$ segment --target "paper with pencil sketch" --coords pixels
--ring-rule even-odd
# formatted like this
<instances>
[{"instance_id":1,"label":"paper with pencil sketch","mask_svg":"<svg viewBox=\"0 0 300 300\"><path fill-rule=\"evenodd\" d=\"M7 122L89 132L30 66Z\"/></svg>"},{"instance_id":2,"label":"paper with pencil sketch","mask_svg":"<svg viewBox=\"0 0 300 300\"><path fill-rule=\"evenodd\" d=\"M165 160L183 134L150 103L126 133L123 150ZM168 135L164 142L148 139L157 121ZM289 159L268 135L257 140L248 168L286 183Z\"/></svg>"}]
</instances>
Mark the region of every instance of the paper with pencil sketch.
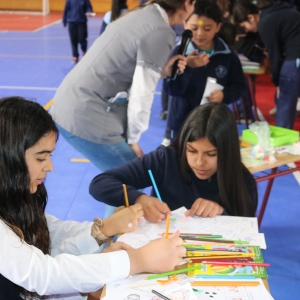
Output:
<instances>
[{"instance_id":1,"label":"paper with pencil sketch","mask_svg":"<svg viewBox=\"0 0 300 300\"><path fill-rule=\"evenodd\" d=\"M205 104L209 102L207 98L208 97L209 97L212 92L218 90L222 90L225 88L222 85L218 84L216 79L211 77L207 77L206 86L204 92L204 93L200 102L200 106L201 105Z\"/></svg>"},{"instance_id":2,"label":"paper with pencil sketch","mask_svg":"<svg viewBox=\"0 0 300 300\"><path fill-rule=\"evenodd\" d=\"M182 233L205 233L209 234L222 235L224 239L249 241L249 244L259 246L263 249L266 249L266 244L264 234L258 232L257 218L222 216L217 216L213 218L191 217L186 217L184 213L188 210L184 206L171 212L170 232L174 232L178 230ZM157 224L148 222L143 217L136 230L136 231L130 233L126 233L120 236L118 240L126 243L135 248L138 248L146 244L150 241L161 237L165 233L166 225L165 221Z\"/></svg>"},{"instance_id":3,"label":"paper with pencil sketch","mask_svg":"<svg viewBox=\"0 0 300 300\"><path fill-rule=\"evenodd\" d=\"M106 295L102 300L116 300L120 299L125 300L161 300L160 297L152 293L152 289L158 292L172 300L178 299L187 300L198 300L189 282L192 279L174 281L164 285L160 284L155 280L146 280L147 275L143 275L138 275L132 276L126 279L120 280L107 284L106 289Z\"/></svg>"}]
</instances>

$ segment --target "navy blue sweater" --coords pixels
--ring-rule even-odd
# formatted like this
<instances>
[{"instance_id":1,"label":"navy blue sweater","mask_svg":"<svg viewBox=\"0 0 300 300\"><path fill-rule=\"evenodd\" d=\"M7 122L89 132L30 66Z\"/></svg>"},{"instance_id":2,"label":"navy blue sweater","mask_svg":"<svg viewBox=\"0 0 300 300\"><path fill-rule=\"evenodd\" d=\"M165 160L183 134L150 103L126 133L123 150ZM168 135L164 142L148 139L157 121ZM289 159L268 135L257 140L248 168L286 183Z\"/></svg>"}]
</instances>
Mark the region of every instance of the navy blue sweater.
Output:
<instances>
[{"instance_id":1,"label":"navy blue sweater","mask_svg":"<svg viewBox=\"0 0 300 300\"><path fill-rule=\"evenodd\" d=\"M293 9L286 3L279 1L270 7L262 10L260 16L260 21L258 29L259 33L268 53L272 75L272 80L275 85L278 86L281 67L284 60L295 60L300 57L300 13Z\"/></svg>"},{"instance_id":2,"label":"navy blue sweater","mask_svg":"<svg viewBox=\"0 0 300 300\"><path fill-rule=\"evenodd\" d=\"M63 23L65 27L67 23L71 22L75 22L82 23L87 22L86 12L91 12L93 11L92 6L89 0L67 0L64 11L63 16Z\"/></svg>"},{"instance_id":3,"label":"navy blue sweater","mask_svg":"<svg viewBox=\"0 0 300 300\"><path fill-rule=\"evenodd\" d=\"M247 87L245 78L240 61L237 55L227 46L223 40L216 36L215 35L213 52L209 59L210 61L206 66L195 68L187 67L182 75L177 76L176 80L166 80L164 87L167 93L171 96L170 103L168 110L168 127L172 130L178 130L187 116L195 107L199 106L201 100L205 89L207 77L212 77L216 79L218 84L224 86L223 94L224 93L223 103L228 104L236 101L241 98ZM189 53L197 47L192 43L190 43L189 48L190 48ZM179 46L174 49L173 53L176 54Z\"/></svg>"},{"instance_id":4,"label":"navy blue sweater","mask_svg":"<svg viewBox=\"0 0 300 300\"><path fill-rule=\"evenodd\" d=\"M184 182L180 174L180 169L178 155L174 148L170 146L168 147L160 146L159 148L118 168L107 171L95 177L90 184L89 192L97 200L113 206L120 206L124 205L124 197L122 184L126 184L127 188L129 201L130 205L134 204L137 197L144 193L137 190L153 186L147 170L151 169L157 185L160 194L163 201L167 204L172 211L183 206L189 210L197 198L202 198L216 202L220 204L218 183L216 174L207 180L200 180L191 172L190 177L191 181L190 184ZM245 172L245 178L249 192L252 200L255 196L256 186L255 180L249 172Z\"/></svg>"}]
</instances>

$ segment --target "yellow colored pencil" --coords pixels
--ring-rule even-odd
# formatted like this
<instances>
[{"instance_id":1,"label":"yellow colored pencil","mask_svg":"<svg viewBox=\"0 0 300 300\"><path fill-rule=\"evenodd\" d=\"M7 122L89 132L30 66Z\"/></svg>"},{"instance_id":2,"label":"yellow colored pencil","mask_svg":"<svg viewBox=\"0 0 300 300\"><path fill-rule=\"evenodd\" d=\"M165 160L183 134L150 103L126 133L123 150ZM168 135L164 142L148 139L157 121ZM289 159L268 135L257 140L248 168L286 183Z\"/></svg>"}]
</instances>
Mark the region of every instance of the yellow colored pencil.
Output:
<instances>
[{"instance_id":1,"label":"yellow colored pencil","mask_svg":"<svg viewBox=\"0 0 300 300\"><path fill-rule=\"evenodd\" d=\"M121 185L123 186L124 195L125 201L125 206L128 207L129 207L129 203L128 198L126 185L125 184Z\"/></svg>"},{"instance_id":2,"label":"yellow colored pencil","mask_svg":"<svg viewBox=\"0 0 300 300\"><path fill-rule=\"evenodd\" d=\"M221 255L217 256L219 255L206 256L202 255L202 256L197 255L197 256L188 255L187 257L186 255L186 258L197 259L201 259L206 258L206 257L210 259L214 258L218 259L216 258L234 258L249 257L253 257L249 255L250 256L234 255Z\"/></svg>"},{"instance_id":3,"label":"yellow colored pencil","mask_svg":"<svg viewBox=\"0 0 300 300\"><path fill-rule=\"evenodd\" d=\"M199 281L191 282L191 285L194 286L255 286L259 285L259 282L257 281L207 281L203 280L205 281Z\"/></svg>"},{"instance_id":4,"label":"yellow colored pencil","mask_svg":"<svg viewBox=\"0 0 300 300\"><path fill-rule=\"evenodd\" d=\"M170 215L167 215L166 222L166 228L165 239L168 239L169 230L170 224Z\"/></svg>"},{"instance_id":5,"label":"yellow colored pencil","mask_svg":"<svg viewBox=\"0 0 300 300\"><path fill-rule=\"evenodd\" d=\"M244 258L245 254L247 255L245 256L255 256L255 254L254 253L244 253L240 252L222 251L207 251L195 250L196 253L204 256L217 256L221 255L232 256L243 256Z\"/></svg>"}]
</instances>

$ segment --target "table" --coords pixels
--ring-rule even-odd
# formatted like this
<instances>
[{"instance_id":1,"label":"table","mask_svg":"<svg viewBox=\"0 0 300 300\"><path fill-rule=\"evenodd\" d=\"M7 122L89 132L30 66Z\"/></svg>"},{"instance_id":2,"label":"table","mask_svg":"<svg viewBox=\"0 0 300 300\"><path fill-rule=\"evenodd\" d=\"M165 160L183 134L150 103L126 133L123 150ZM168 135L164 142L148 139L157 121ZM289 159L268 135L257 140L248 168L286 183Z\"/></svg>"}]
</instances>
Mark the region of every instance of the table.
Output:
<instances>
[{"instance_id":1,"label":"table","mask_svg":"<svg viewBox=\"0 0 300 300\"><path fill-rule=\"evenodd\" d=\"M299 161L300 161L300 155L293 155L285 153L283 154L274 154L277 161L273 162L266 162L260 161L250 157L251 148L245 148L241 150L242 160L244 164L248 169L252 173L258 173L260 172L265 174L261 176L255 175L256 182L260 182L265 180L269 180L268 181L266 189L258 216L258 226L260 226L262 221L272 187L275 178L295 172L300 170L300 165L283 171L278 171L278 167L286 165L289 163L293 163ZM268 173L264 171L270 170L271 171Z\"/></svg>"}]
</instances>

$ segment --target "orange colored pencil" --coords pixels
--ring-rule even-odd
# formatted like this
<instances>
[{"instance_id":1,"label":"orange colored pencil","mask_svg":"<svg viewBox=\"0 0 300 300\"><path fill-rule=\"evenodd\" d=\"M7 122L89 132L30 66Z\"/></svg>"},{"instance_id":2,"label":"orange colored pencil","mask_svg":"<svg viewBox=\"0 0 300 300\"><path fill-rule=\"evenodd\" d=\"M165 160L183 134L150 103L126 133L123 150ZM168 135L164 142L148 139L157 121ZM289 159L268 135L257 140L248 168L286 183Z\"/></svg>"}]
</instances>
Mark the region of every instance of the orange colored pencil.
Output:
<instances>
[{"instance_id":1,"label":"orange colored pencil","mask_svg":"<svg viewBox=\"0 0 300 300\"><path fill-rule=\"evenodd\" d=\"M169 230L170 224L170 215L167 215L166 222L166 228L165 239L168 239Z\"/></svg>"},{"instance_id":2,"label":"orange colored pencil","mask_svg":"<svg viewBox=\"0 0 300 300\"><path fill-rule=\"evenodd\" d=\"M194 286L255 286L259 285L259 282L257 281L207 281L203 280L205 281L197 281L191 282L191 285Z\"/></svg>"},{"instance_id":3,"label":"orange colored pencil","mask_svg":"<svg viewBox=\"0 0 300 300\"><path fill-rule=\"evenodd\" d=\"M129 203L128 198L127 189L125 184L121 185L123 186L124 195L125 201L125 206L128 207L129 207Z\"/></svg>"}]
</instances>

